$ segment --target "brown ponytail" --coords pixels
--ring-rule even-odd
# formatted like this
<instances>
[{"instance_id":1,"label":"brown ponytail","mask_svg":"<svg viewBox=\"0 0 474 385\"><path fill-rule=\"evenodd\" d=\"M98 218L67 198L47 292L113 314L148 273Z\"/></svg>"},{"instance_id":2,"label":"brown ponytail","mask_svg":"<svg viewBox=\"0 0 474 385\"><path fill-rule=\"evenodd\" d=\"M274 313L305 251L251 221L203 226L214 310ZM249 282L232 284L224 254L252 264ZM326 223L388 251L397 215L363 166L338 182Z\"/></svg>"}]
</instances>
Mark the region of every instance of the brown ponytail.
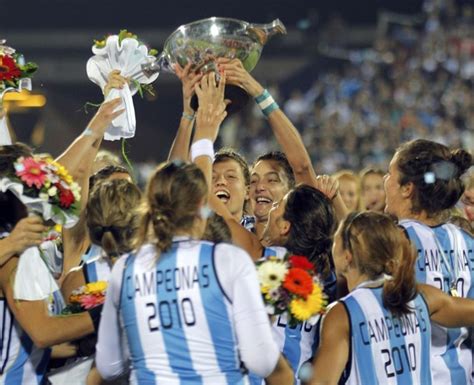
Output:
<instances>
[{"instance_id":1,"label":"brown ponytail","mask_svg":"<svg viewBox=\"0 0 474 385\"><path fill-rule=\"evenodd\" d=\"M354 257L353 262L360 273L365 274L371 279L376 279L384 274L391 276L386 280L383 289L383 305L396 316L412 311L407 304L417 295L415 275L415 262L416 256L415 251L403 232L395 223L391 217L377 212L351 213L345 220L342 225L343 248L349 250Z\"/></svg>"},{"instance_id":2,"label":"brown ponytail","mask_svg":"<svg viewBox=\"0 0 474 385\"><path fill-rule=\"evenodd\" d=\"M119 248L115 239L111 231L105 231L103 235L101 241L101 247L105 252L107 255L112 256L119 255Z\"/></svg>"},{"instance_id":3,"label":"brown ponytail","mask_svg":"<svg viewBox=\"0 0 474 385\"><path fill-rule=\"evenodd\" d=\"M398 229L399 247L394 249L394 256L387 264L386 274L390 275L392 278L385 281L383 292L383 303L391 312L398 315L407 313L411 311L407 304L410 301L417 295L415 271L416 251L406 236L402 229Z\"/></svg>"},{"instance_id":4,"label":"brown ponytail","mask_svg":"<svg viewBox=\"0 0 474 385\"><path fill-rule=\"evenodd\" d=\"M91 193L87 205L86 212L87 224L91 241L95 244L100 245L108 256L116 256L129 252L132 248L132 240L138 228L138 220L139 218L137 210L140 204L141 198L141 193L137 186L127 180L121 179L115 179L110 181L98 183Z\"/></svg>"},{"instance_id":5,"label":"brown ponytail","mask_svg":"<svg viewBox=\"0 0 474 385\"><path fill-rule=\"evenodd\" d=\"M150 242L154 244L158 252L166 252L171 246L173 237L177 231L185 232L191 229L196 219L200 215L199 210L200 206L207 196L207 185L203 174L197 166L180 162L168 162L160 165L150 179L146 190L146 200L142 207L142 219L135 243L135 247L139 247L146 242Z\"/></svg>"}]
</instances>

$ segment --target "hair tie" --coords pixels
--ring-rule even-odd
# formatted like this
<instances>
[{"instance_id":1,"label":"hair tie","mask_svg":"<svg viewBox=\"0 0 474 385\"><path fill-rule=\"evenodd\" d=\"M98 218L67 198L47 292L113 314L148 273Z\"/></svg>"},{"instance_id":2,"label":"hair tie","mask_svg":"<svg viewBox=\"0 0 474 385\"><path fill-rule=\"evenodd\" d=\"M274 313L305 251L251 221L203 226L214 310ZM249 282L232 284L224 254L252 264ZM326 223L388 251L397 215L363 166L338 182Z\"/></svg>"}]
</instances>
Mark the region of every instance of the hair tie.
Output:
<instances>
[{"instance_id":1,"label":"hair tie","mask_svg":"<svg viewBox=\"0 0 474 385\"><path fill-rule=\"evenodd\" d=\"M452 161L448 161L442 160L432 164L429 171L424 174L424 179L425 183L430 184L434 183L437 180L443 180L448 181L454 178L458 175L459 169Z\"/></svg>"}]
</instances>

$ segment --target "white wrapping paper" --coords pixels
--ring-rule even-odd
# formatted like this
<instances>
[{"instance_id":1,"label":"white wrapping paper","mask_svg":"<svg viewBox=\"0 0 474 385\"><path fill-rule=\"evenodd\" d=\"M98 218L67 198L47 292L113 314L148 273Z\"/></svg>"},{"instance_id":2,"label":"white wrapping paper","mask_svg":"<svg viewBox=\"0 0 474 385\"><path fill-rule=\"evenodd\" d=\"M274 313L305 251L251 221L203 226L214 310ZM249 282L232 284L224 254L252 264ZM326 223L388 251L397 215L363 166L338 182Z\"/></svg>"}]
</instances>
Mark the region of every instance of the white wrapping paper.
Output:
<instances>
[{"instance_id":1,"label":"white wrapping paper","mask_svg":"<svg viewBox=\"0 0 474 385\"><path fill-rule=\"evenodd\" d=\"M101 87L102 91L106 85L109 75L112 70L120 70L121 75L125 77L130 77L141 84L149 84L157 79L158 73L148 78L141 71L141 65L153 60L153 56L148 55L148 49L145 45L141 45L136 39L126 38L119 44L119 39L117 35L107 37L106 46L102 48L98 48L93 46L92 50L95 55L88 60L87 65L87 74L90 80ZM123 89L112 89L105 100L107 101L121 96L125 112L115 119L105 133L104 139L113 141L123 138L130 138L135 135L136 125L135 111L132 96L138 91L132 81L129 86L125 85Z\"/></svg>"}]
</instances>

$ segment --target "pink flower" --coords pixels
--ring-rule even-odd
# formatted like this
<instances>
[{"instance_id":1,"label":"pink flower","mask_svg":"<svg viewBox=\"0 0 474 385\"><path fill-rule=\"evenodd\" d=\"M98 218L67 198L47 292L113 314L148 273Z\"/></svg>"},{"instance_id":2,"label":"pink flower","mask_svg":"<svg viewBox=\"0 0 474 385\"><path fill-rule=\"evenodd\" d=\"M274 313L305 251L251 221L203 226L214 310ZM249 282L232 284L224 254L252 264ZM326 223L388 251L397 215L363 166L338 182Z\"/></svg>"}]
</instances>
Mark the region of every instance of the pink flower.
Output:
<instances>
[{"instance_id":1,"label":"pink flower","mask_svg":"<svg viewBox=\"0 0 474 385\"><path fill-rule=\"evenodd\" d=\"M104 303L105 301L105 296L88 295L86 294L87 295L82 295L79 300L82 307L86 310L88 310L98 306Z\"/></svg>"},{"instance_id":2,"label":"pink flower","mask_svg":"<svg viewBox=\"0 0 474 385\"><path fill-rule=\"evenodd\" d=\"M41 189L45 182L47 178L47 173L43 169L45 164L41 161L38 161L31 157L21 160L15 167L17 176L30 187L34 185L37 189Z\"/></svg>"}]
</instances>

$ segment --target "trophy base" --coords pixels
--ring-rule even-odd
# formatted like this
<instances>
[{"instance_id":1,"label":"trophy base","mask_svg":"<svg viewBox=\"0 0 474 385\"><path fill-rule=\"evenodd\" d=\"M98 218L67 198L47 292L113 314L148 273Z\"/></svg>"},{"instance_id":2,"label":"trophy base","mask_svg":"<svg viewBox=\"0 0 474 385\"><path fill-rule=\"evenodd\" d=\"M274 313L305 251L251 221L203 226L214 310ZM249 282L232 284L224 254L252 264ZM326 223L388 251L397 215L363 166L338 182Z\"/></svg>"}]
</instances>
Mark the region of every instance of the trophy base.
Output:
<instances>
[{"instance_id":1,"label":"trophy base","mask_svg":"<svg viewBox=\"0 0 474 385\"><path fill-rule=\"evenodd\" d=\"M243 109L248 102L250 97L246 91L242 87L230 84L226 84L225 89L224 99L230 100L231 102L226 109L228 115L235 113ZM191 102L191 107L196 111L199 105L197 95L193 95Z\"/></svg>"}]
</instances>

